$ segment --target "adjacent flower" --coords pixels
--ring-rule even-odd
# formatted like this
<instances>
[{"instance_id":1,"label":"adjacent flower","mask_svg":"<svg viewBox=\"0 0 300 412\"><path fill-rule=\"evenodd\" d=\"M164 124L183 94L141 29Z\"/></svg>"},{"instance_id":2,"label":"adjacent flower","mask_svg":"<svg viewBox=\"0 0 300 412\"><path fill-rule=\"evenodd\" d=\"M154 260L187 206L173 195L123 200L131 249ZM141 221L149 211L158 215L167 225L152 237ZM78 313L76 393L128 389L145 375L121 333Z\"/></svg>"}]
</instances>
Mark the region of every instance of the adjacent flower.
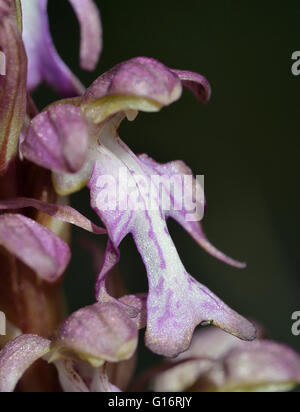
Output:
<instances>
[{"instance_id":1,"label":"adjacent flower","mask_svg":"<svg viewBox=\"0 0 300 412\"><path fill-rule=\"evenodd\" d=\"M49 282L55 282L65 271L70 259L71 255L68 245L54 233L47 228L31 219L19 214L2 214L0 217L0 245L17 257L30 267L43 279ZM6 210L23 209L28 207L32 207L62 221L73 224L93 233L100 234L104 234L105 230L95 225L82 215L69 206L59 205L47 203L33 199L25 198L19 198L0 202L0 210Z\"/></svg>"},{"instance_id":2,"label":"adjacent flower","mask_svg":"<svg viewBox=\"0 0 300 412\"><path fill-rule=\"evenodd\" d=\"M58 333L58 337L55 341L55 354L54 358L59 358L70 351L76 353L79 359L86 361L95 367L102 366L105 361L112 362L117 362L121 359L127 359L131 357L136 350L137 340L137 327L135 322L115 303L97 303L95 305L79 310L68 319L60 329Z\"/></svg>"},{"instance_id":3,"label":"adjacent flower","mask_svg":"<svg viewBox=\"0 0 300 412\"><path fill-rule=\"evenodd\" d=\"M44 339L35 335L21 335L6 345L0 353L0 392L13 392L18 382L27 369L39 359L43 358L56 366L62 388L66 392L115 392L120 390L109 382L109 364L121 364L133 357L137 346L138 336L138 328L135 321L116 303L99 303L82 309L70 316L65 322L52 340Z\"/></svg>"},{"instance_id":4,"label":"adjacent flower","mask_svg":"<svg viewBox=\"0 0 300 412\"><path fill-rule=\"evenodd\" d=\"M25 45L28 58L28 89L31 91L44 81L56 89L65 97L77 96L84 91L84 87L60 58L56 50L51 37L47 11L48 0L21 0L23 17L23 38ZM88 70L94 70L101 52L102 46L102 31L99 12L93 0L69 0L78 18L81 28L81 42L80 59L82 68Z\"/></svg>"},{"instance_id":5,"label":"adjacent flower","mask_svg":"<svg viewBox=\"0 0 300 412\"><path fill-rule=\"evenodd\" d=\"M292 390L300 381L300 356L287 346L270 341L262 339L249 343L240 341L215 328L208 328L200 331L195 334L191 347L188 351L181 355L167 368L156 376L153 380L153 389L160 392L192 391L201 392L263 392L286 391Z\"/></svg>"},{"instance_id":6,"label":"adjacent flower","mask_svg":"<svg viewBox=\"0 0 300 412\"><path fill-rule=\"evenodd\" d=\"M166 175L170 177L188 175L193 183L193 190L202 191L189 168L181 162L174 162L164 165L159 164L145 155L137 157L120 139L117 131L121 122L126 116L132 121L140 111L155 112L179 99L184 87L190 88L199 100L207 102L210 96L210 86L203 76L191 72L172 70L153 59L141 57L125 62L115 67L95 81L82 97L72 102L63 102L50 107L33 119L21 148L24 156L33 162L52 170L55 187L60 196L73 193L87 184L91 191L91 204L106 227L109 238L107 249L102 268L97 280L96 291L97 300L102 303L112 301L105 288L106 277L109 271L119 260L119 245L128 234L132 235L146 267L149 283L149 290L147 302L147 321L146 344L154 352L172 357L188 349L195 327L199 324L210 322L242 339L251 340L255 339L255 329L252 324L232 310L204 286L199 283L186 272L168 231L166 220L170 217L177 220L205 250L227 263L240 268L244 265L229 258L214 248L207 240L199 223L191 222L187 218L189 211L186 207L170 209L161 201L159 184L150 193L147 188L152 175ZM102 183L105 176L109 176L119 183L123 201L130 205L140 202L141 210L129 208L108 210L102 207L103 192L109 196ZM86 152L81 152L78 160L78 146L72 146L72 137L68 138L65 132L73 127L70 114L73 110L80 124L89 124L89 136L85 132L81 135L81 144ZM135 194L128 193L120 180L120 170L125 168L129 175L132 186L136 188ZM182 200L164 187L165 197L174 204ZM79 169L83 157L85 157L84 165ZM149 199L154 208L147 207ZM74 141L79 142L80 136L75 136ZM68 143L68 152L64 149Z\"/></svg>"}]
</instances>

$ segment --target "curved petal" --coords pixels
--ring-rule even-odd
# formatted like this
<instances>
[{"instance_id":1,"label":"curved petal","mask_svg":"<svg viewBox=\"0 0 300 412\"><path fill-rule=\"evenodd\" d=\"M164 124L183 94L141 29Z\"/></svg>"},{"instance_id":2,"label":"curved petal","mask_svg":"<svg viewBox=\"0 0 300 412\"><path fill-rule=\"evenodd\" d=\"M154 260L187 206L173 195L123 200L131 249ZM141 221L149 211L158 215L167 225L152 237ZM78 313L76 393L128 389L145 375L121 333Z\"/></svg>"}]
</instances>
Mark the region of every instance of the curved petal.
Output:
<instances>
[{"instance_id":1,"label":"curved petal","mask_svg":"<svg viewBox=\"0 0 300 412\"><path fill-rule=\"evenodd\" d=\"M167 106L180 98L182 91L181 83L178 77L168 68L157 60L144 57L138 57L122 63L116 66L109 71L98 78L87 90L83 98L82 107L87 117L96 123L100 123L111 115L124 110L158 111L163 106Z\"/></svg>"},{"instance_id":2,"label":"curved petal","mask_svg":"<svg viewBox=\"0 0 300 412\"><path fill-rule=\"evenodd\" d=\"M0 75L0 87L1 91L0 98L0 175L7 169L9 161L17 154L17 150L19 137L24 120L26 107L26 87L27 65L27 59L20 32L17 27L15 12L14 2L10 0L5 2L2 0L0 6L0 49L3 57L5 55L6 76Z\"/></svg>"},{"instance_id":3,"label":"curved petal","mask_svg":"<svg viewBox=\"0 0 300 412\"><path fill-rule=\"evenodd\" d=\"M48 0L21 0L23 19L23 38L28 58L28 76L27 85L30 91L36 88L42 81L46 82L65 97L71 97L79 95L84 92L84 88L59 56L52 41L47 12L47 8Z\"/></svg>"},{"instance_id":4,"label":"curved petal","mask_svg":"<svg viewBox=\"0 0 300 412\"><path fill-rule=\"evenodd\" d=\"M55 360L64 354L72 351L78 357L96 367L102 365L104 361L117 362L130 358L136 350L138 337L138 330L134 322L128 316L125 311L121 310L119 306L113 303L98 303L82 309L70 316L60 329L55 343L57 348L57 351L53 358Z\"/></svg>"},{"instance_id":5,"label":"curved petal","mask_svg":"<svg viewBox=\"0 0 300 412\"><path fill-rule=\"evenodd\" d=\"M176 70L172 70L180 79L184 87L192 91L196 98L204 103L208 103L211 97L211 88L209 83L205 77L197 73L189 71Z\"/></svg>"},{"instance_id":6,"label":"curved petal","mask_svg":"<svg viewBox=\"0 0 300 412\"><path fill-rule=\"evenodd\" d=\"M53 179L55 188L58 194L65 196L80 190L85 186L90 178L95 161L94 153L97 149L97 137L101 132L102 123L112 116L121 113L126 115L129 120L134 120L138 111L155 112L179 99L182 93L182 84L186 85L185 81L181 81L181 73L188 73L199 90L197 97L205 96L209 98L210 88L208 83L203 76L190 72L179 72L178 76L175 70L170 69L155 59L139 57L121 63L99 77L88 89L80 101L67 101L55 108L51 107L32 121L28 135L22 145L25 156L30 160L53 171ZM65 160L65 153L70 153L71 160L75 150L75 166L81 164L86 149L85 138L82 147L77 146L72 133L67 128L68 123L72 124L72 118L69 123L64 117L64 111L72 109L63 107L72 105L72 103L78 107L74 110L79 118L74 123L83 122L80 109L90 122L90 137L88 153L85 157L86 161L83 167L76 171L77 167L68 167L70 162ZM212 253L219 254L209 243L202 232L197 236L206 249ZM54 126L48 127L51 119L51 111L61 111L62 123L56 121ZM65 129L67 132L68 150L63 150L64 138L61 138L60 133L64 137ZM78 150L80 155L80 161L76 160ZM75 137L83 134L75 133Z\"/></svg>"},{"instance_id":7,"label":"curved petal","mask_svg":"<svg viewBox=\"0 0 300 412\"><path fill-rule=\"evenodd\" d=\"M182 93L183 86L191 90L200 101L207 103L211 94L210 86L208 82L202 75L187 71L172 70L153 58L142 57L138 57L122 63L116 66L109 71L98 78L87 90L83 98L82 107L87 117L95 123L100 123L110 116L122 111L127 112L129 119L134 119L136 111L154 112L160 110L163 106L167 106L179 99Z\"/></svg>"},{"instance_id":8,"label":"curved petal","mask_svg":"<svg viewBox=\"0 0 300 412\"><path fill-rule=\"evenodd\" d=\"M21 145L21 150L24 157L38 165L56 172L69 173L76 173L83 167L87 159L87 155L90 135L90 130L89 125L82 113L80 108L69 104L64 104L52 106L35 117L31 122L26 136Z\"/></svg>"},{"instance_id":9,"label":"curved petal","mask_svg":"<svg viewBox=\"0 0 300 412\"><path fill-rule=\"evenodd\" d=\"M22 334L22 331L13 324L8 320L5 317L6 329L6 334L2 336L0 333L0 351L2 350L5 345Z\"/></svg>"},{"instance_id":10,"label":"curved petal","mask_svg":"<svg viewBox=\"0 0 300 412\"><path fill-rule=\"evenodd\" d=\"M22 335L11 342L10 341L0 353L0 392L13 392L19 380L28 368L37 360L43 357L49 352L51 343L50 341L39 337L35 335Z\"/></svg>"},{"instance_id":11,"label":"curved petal","mask_svg":"<svg viewBox=\"0 0 300 412\"><path fill-rule=\"evenodd\" d=\"M74 362L71 360L59 360L54 363L57 369L60 383L64 392L69 393L86 393L90 392L89 388L80 375L75 369Z\"/></svg>"},{"instance_id":12,"label":"curved petal","mask_svg":"<svg viewBox=\"0 0 300 412\"><path fill-rule=\"evenodd\" d=\"M246 340L251 340L255 338L255 329L252 324L232 310L204 286L194 280L186 271L179 257L168 231L163 206L160 201L160 187L156 185L151 185L151 176L143 164L118 137L116 129L119 122L115 119L105 125L100 137L100 144L97 149L96 164L89 185L91 192L91 204L107 228L110 240L102 269L99 275L96 293L97 299L105 299L104 285L106 275L111 268L119 259L119 243L131 232L146 267L149 283L149 290L147 306L147 320L146 343L151 350L159 354L172 357L186 350L189 346L195 328L199 323L211 322L232 334ZM116 203L115 187L109 185L117 183L119 198ZM137 190L127 190L132 187Z\"/></svg>"},{"instance_id":13,"label":"curved petal","mask_svg":"<svg viewBox=\"0 0 300 412\"><path fill-rule=\"evenodd\" d=\"M81 30L81 42L80 53L81 67L86 70L91 71L95 69L102 50L102 29L100 15L98 8L92 0L69 0L76 14L80 24Z\"/></svg>"},{"instance_id":14,"label":"curved petal","mask_svg":"<svg viewBox=\"0 0 300 412\"><path fill-rule=\"evenodd\" d=\"M86 393L90 392L94 393L109 392L122 392L118 388L111 384L108 380L105 368L94 368L82 362L76 362L65 360L61 361L56 361L55 365L58 371L60 383L65 393Z\"/></svg>"},{"instance_id":15,"label":"curved petal","mask_svg":"<svg viewBox=\"0 0 300 412\"><path fill-rule=\"evenodd\" d=\"M17 198L4 201L0 201L0 210L15 210L30 207L34 208L55 218L63 221L67 223L70 223L83 229L96 234L105 234L106 230L94 224L88 219L70 206L56 204L52 204L29 198Z\"/></svg>"},{"instance_id":16,"label":"curved petal","mask_svg":"<svg viewBox=\"0 0 300 412\"><path fill-rule=\"evenodd\" d=\"M11 253L17 257L32 269L43 279L49 282L55 282L65 271L71 257L68 245L64 242L55 234L45 227L30 219L18 214L5 214L0 216L0 245L7 249Z\"/></svg>"}]
</instances>

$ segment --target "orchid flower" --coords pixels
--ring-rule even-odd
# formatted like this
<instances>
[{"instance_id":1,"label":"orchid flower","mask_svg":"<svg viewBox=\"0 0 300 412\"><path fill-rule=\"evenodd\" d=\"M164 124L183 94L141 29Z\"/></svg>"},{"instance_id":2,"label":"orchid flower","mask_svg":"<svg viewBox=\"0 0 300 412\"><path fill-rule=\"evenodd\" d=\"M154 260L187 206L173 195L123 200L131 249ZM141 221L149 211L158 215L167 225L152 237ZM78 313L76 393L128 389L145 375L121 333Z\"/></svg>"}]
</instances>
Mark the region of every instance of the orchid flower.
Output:
<instances>
[{"instance_id":1,"label":"orchid flower","mask_svg":"<svg viewBox=\"0 0 300 412\"><path fill-rule=\"evenodd\" d=\"M120 64L98 78L79 99L54 104L32 120L21 148L23 155L32 162L52 170L55 189L61 195L68 195L88 185L91 192L91 205L106 227L109 239L106 253L96 286L96 297L99 302L112 301L105 287L106 274L119 260L119 246L124 237L131 233L142 257L148 274L149 288L147 303L147 321L146 344L154 352L172 357L186 350L189 346L195 327L199 324L209 322L244 340L255 339L255 327L231 309L204 286L199 283L187 273L181 261L167 228L166 220L170 217L178 221L204 249L224 262L240 268L245 265L227 257L212 246L204 235L201 225L197 222L190 222L187 217L189 212L186 208L167 210L166 205L160 201L160 187L155 187L151 194L147 188L152 175L182 176L187 174L193 182L193 190L201 191L189 168L181 162L174 162L164 165L159 164L145 155L137 157L120 139L117 131L121 122L126 116L132 121L140 111L155 112L179 99L185 86L189 89L204 103L210 98L210 86L204 77L195 73L170 69L154 59L139 57ZM126 169L131 180L131 187L137 187L137 197L125 191L120 195L127 205L134 205L137 201L141 203L142 211L131 208L108 210L103 207L101 199L111 195L105 189L101 178L108 176L114 177L122 191L123 186L119 177L121 168ZM65 132L74 126L70 113L77 115L79 122L88 122L90 134L74 135L74 142L81 141L80 145L69 143ZM171 199L175 203L180 201L168 188L164 188L164 199ZM77 172L68 157L77 156L80 149L80 161L76 162ZM148 200L156 207L148 208ZM82 167L78 168L85 157Z\"/></svg>"},{"instance_id":2,"label":"orchid flower","mask_svg":"<svg viewBox=\"0 0 300 412\"><path fill-rule=\"evenodd\" d=\"M235 391L288 390L300 381L300 359L298 354L283 345L262 339L258 328L259 340L255 342L256 327L229 307L206 287L189 275L183 265L167 227L167 220L171 218L177 221L205 251L225 263L243 269L245 264L228 257L213 246L205 236L201 221L205 204L203 187L187 165L180 160L161 165L145 154L136 156L119 137L118 130L123 119L134 121L140 111L155 113L177 101L186 87L199 100L207 104L211 93L210 85L201 74L171 69L153 58L139 57L123 62L102 75L86 90L59 56L52 41L47 11L48 0L0 0L0 48L6 55L8 69L6 76L0 78L0 263L1 267L0 308L7 316L7 335L0 338L0 392L60 390L67 392L118 392L128 389L134 371L139 330L146 328L145 343L153 352L173 359L156 374L149 372L155 390ZM80 309L66 319L61 283L71 257L69 229L72 224L96 235L107 235L106 253L96 252L101 268L96 280L94 304ZM81 31L80 64L86 71L95 69L102 47L102 32L99 12L92 0L69 0L79 21ZM127 235L131 235L142 258L147 272L149 289L147 294L127 295L114 269L120 259L119 245ZM105 227L98 226L68 205L68 196L86 186L90 189L91 206ZM53 87L66 99L53 103L39 114L28 92L33 91L42 81ZM194 328L209 324L219 326L197 332L193 340Z\"/></svg>"},{"instance_id":3,"label":"orchid flower","mask_svg":"<svg viewBox=\"0 0 300 412\"><path fill-rule=\"evenodd\" d=\"M134 354L137 346L138 336L138 328L135 319L131 317L115 303L97 303L97 304L84 308L76 312L66 320L52 340L44 339L36 335L21 335L7 344L0 354L0 392L13 392L18 382L25 372L33 363L42 358L46 361L55 365L57 369L61 385L65 392L117 392L121 390L109 382L110 366L116 365L122 368L123 364L128 365L128 361Z\"/></svg>"},{"instance_id":4,"label":"orchid flower","mask_svg":"<svg viewBox=\"0 0 300 412\"><path fill-rule=\"evenodd\" d=\"M44 364L53 364L57 370L61 388L66 392L118 392L127 388L129 381L134 370L135 362L134 354L137 346L138 330L145 326L145 304L140 305L144 297L124 296L119 299L120 303L100 303L81 309L70 316L53 336L52 340L31 334L24 334L19 330L9 323L8 335L4 338L6 345L0 353L0 392L13 392L25 372L39 360L44 360ZM63 217L60 213L71 216L71 208L57 210L56 205L51 205L33 200L23 199L23 207L36 207L54 216L53 210L56 210L56 217ZM74 223L96 233L102 233L102 229L93 225L85 218L75 213ZM21 198L17 201L12 200L1 203L1 209L20 207ZM116 276L109 288L114 296L118 294L120 285Z\"/></svg>"},{"instance_id":5,"label":"orchid flower","mask_svg":"<svg viewBox=\"0 0 300 412\"><path fill-rule=\"evenodd\" d=\"M51 37L47 11L48 0L21 0L23 19L23 38L28 58L28 89L32 92L43 80L51 86L58 90L60 94L66 97L75 96L81 94L84 90L83 86L61 59L56 50ZM93 71L95 68L102 49L102 31L98 9L92 0L69 0L78 18L81 28L81 37L80 60L82 69Z\"/></svg>"},{"instance_id":6,"label":"orchid flower","mask_svg":"<svg viewBox=\"0 0 300 412\"><path fill-rule=\"evenodd\" d=\"M261 336L254 342L242 342L230 336L215 328L206 328L197 332L194 337L190 349L175 360L162 372L157 371L153 381L153 387L155 391L164 392L179 392L183 391L210 392L276 392L293 390L300 382L300 355L285 345L276 343L265 339ZM149 378L152 375L148 373Z\"/></svg>"}]
</instances>

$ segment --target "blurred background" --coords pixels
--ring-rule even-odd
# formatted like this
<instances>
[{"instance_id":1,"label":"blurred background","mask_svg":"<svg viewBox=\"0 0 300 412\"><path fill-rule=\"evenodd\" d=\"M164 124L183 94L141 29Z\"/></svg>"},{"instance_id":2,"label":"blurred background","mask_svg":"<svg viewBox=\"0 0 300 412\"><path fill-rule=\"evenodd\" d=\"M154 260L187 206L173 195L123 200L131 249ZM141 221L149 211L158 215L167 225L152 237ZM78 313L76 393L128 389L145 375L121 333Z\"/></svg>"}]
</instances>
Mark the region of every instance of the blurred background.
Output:
<instances>
[{"instance_id":1,"label":"blurred background","mask_svg":"<svg viewBox=\"0 0 300 412\"><path fill-rule=\"evenodd\" d=\"M121 138L137 153L145 152L160 162L182 159L192 168L194 173L205 175L207 209L204 224L209 239L220 249L233 257L248 262L248 268L243 271L228 267L209 256L197 246L181 228L170 221L170 229L182 259L189 272L239 312L262 323L272 338L289 344L300 351L300 337L291 336L291 313L300 311L299 198L298 164L299 160L299 142L300 79L291 74L291 54L300 48L300 6L298 0L263 2L243 0L210 1L188 0L182 2L170 0L148 2L138 0L124 1L99 0L104 29L104 50L96 73L84 73L78 67L79 32L77 22L67 1L49 1L52 32L59 53L87 86L98 76L119 62L141 55L154 57L173 68L193 70L205 75L211 83L213 92L211 102L205 107L186 91L180 101L158 114L140 114L135 123L124 123L121 129ZM65 285L70 312L93 302L93 286L95 274L90 254L81 247L82 232L74 228L73 245L73 259L66 278ZM131 239L126 239L122 244L120 269L130 292L147 291L145 269ZM71 197L71 204L97 222L97 218L89 207L89 193L85 190ZM58 97L50 90L42 86L34 95L41 108ZM139 371L158 359L141 344ZM106 240L95 238L104 248Z\"/></svg>"}]
</instances>

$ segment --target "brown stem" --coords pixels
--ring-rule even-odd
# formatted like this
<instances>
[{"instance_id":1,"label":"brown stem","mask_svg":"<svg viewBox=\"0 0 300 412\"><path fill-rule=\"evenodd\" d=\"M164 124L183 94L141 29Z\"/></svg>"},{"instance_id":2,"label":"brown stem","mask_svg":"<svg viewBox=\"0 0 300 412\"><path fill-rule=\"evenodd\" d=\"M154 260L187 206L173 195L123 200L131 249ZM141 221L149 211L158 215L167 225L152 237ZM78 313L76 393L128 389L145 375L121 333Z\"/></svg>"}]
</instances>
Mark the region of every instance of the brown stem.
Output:
<instances>
[{"instance_id":1,"label":"brown stem","mask_svg":"<svg viewBox=\"0 0 300 412\"><path fill-rule=\"evenodd\" d=\"M9 320L24 333L36 334L45 338L49 338L62 322L65 315L64 300L60 281L55 284L50 284L43 281L27 266L0 247L0 310L4 312ZM52 187L50 173L26 162L23 163L16 161L10 167L6 175L0 179L0 200L18 196L25 196L56 203L56 195ZM39 361L25 374L18 387L19 392L55 392L59 390L57 375L55 369L44 361ZM41 213L26 210L23 214L50 228L52 222L51 218Z\"/></svg>"}]
</instances>

